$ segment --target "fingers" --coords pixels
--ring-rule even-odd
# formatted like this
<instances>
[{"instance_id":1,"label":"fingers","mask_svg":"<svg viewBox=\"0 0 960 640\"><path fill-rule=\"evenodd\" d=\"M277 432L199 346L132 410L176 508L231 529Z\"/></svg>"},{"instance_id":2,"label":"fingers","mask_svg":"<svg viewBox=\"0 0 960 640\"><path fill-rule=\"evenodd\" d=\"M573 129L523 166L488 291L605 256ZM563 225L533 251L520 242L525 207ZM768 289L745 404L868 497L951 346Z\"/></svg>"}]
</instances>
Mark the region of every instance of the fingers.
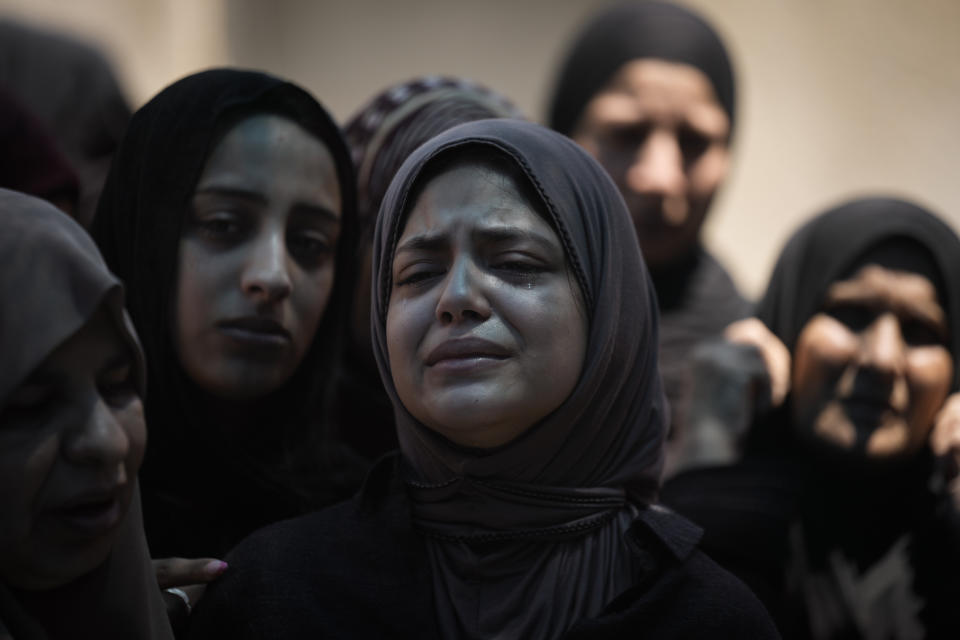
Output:
<instances>
[{"instance_id":1,"label":"fingers","mask_svg":"<svg viewBox=\"0 0 960 640\"><path fill-rule=\"evenodd\" d=\"M227 564L221 560L210 558L189 559L183 558L165 558L152 560L158 583L161 589L207 583L217 579L227 568Z\"/></svg>"},{"instance_id":2,"label":"fingers","mask_svg":"<svg viewBox=\"0 0 960 640\"><path fill-rule=\"evenodd\" d=\"M960 460L960 393L955 393L948 397L943 407L935 418L934 425L930 438L930 446L935 455L942 456L951 456Z\"/></svg>"},{"instance_id":3,"label":"fingers","mask_svg":"<svg viewBox=\"0 0 960 640\"><path fill-rule=\"evenodd\" d=\"M770 380L771 398L771 407L777 407L782 404L790 388L791 356L785 345L758 318L748 318L735 322L728 326L724 332L724 337L734 343L752 345L759 350L766 366Z\"/></svg>"}]
</instances>

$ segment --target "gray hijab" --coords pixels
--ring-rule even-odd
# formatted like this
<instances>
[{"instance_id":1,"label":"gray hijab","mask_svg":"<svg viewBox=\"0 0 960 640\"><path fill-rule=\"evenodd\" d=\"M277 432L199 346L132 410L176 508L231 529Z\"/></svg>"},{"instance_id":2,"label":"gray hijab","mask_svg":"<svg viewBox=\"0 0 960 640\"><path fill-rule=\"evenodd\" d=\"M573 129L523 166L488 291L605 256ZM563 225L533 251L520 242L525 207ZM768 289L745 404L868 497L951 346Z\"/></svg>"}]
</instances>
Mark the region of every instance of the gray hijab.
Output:
<instances>
[{"instance_id":1,"label":"gray hijab","mask_svg":"<svg viewBox=\"0 0 960 640\"><path fill-rule=\"evenodd\" d=\"M85 325L100 307L106 308L136 359L141 395L144 381L144 365L141 349L123 307L121 284L107 269L92 240L77 223L45 201L0 188L0 254L5 262L0 274L0 352L4 366L0 368L0 409L13 390L56 348ZM172 637L143 532L139 495L137 490L108 559L94 571L65 586L45 592L19 593L0 582L0 638L5 633L15 639L77 637L158 639Z\"/></svg>"},{"instance_id":2,"label":"gray hijab","mask_svg":"<svg viewBox=\"0 0 960 640\"><path fill-rule=\"evenodd\" d=\"M626 208L614 184L599 165L568 138L531 123L507 120L485 120L455 127L421 146L402 166L383 199L374 245L373 335L375 355L387 391L393 403L414 523L426 538L433 575L438 619L443 636L486 637L503 633L511 637L559 637L579 618L598 614L609 601L633 584L634 575L624 535L638 510L657 500L667 416L657 365L657 304ZM493 450L479 451L456 446L416 421L402 405L393 384L387 352L385 322L391 289L392 255L412 203L407 200L426 164L435 157L466 146L488 147L514 161L538 194L561 241L584 297L589 325L586 355L578 384L560 407L511 443Z\"/></svg>"}]
</instances>

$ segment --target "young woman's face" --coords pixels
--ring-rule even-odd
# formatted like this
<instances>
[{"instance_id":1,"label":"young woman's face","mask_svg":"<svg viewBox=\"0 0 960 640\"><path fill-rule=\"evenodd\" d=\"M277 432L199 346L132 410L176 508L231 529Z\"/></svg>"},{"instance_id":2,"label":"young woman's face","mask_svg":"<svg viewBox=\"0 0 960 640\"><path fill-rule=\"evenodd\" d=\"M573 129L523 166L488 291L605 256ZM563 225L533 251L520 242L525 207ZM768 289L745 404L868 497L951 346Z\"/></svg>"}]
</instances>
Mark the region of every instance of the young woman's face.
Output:
<instances>
[{"instance_id":1,"label":"young woman's face","mask_svg":"<svg viewBox=\"0 0 960 640\"><path fill-rule=\"evenodd\" d=\"M42 364L0 406L0 556L0 578L6 584L29 590L49 589L70 582L100 565L106 558L131 501L134 482L143 457L146 435L142 406L135 379L134 359L109 316L102 309L89 323L50 354Z\"/></svg>"},{"instance_id":2,"label":"young woman's face","mask_svg":"<svg viewBox=\"0 0 960 640\"><path fill-rule=\"evenodd\" d=\"M196 188L180 243L174 343L184 371L203 389L224 399L253 399L277 390L291 377L312 344L333 287L336 248L340 231L341 197L334 159L325 145L292 121L276 115L257 115L242 121L228 132L211 153Z\"/></svg>"},{"instance_id":3,"label":"young woman's face","mask_svg":"<svg viewBox=\"0 0 960 640\"><path fill-rule=\"evenodd\" d=\"M690 65L653 59L639 59L624 64L604 89L587 104L573 137L602 164L617 184L631 214L646 263L654 268L682 258L696 245L702 225L715 193L727 175L729 160L728 140L730 132L729 118L716 97L709 79L702 71Z\"/></svg>"},{"instance_id":4,"label":"young woman's face","mask_svg":"<svg viewBox=\"0 0 960 640\"><path fill-rule=\"evenodd\" d=\"M799 335L793 357L793 403L794 423L801 435L829 448L873 459L895 460L908 458L925 444L935 416L950 391L954 364L946 345L949 338L946 317L930 279L918 274L868 264L847 280L835 282L828 291L822 311L810 319Z\"/></svg>"},{"instance_id":5,"label":"young woman's face","mask_svg":"<svg viewBox=\"0 0 960 640\"><path fill-rule=\"evenodd\" d=\"M549 224L537 214L510 177L483 165L464 164L439 175L426 185L412 209L395 250L386 331L391 373L397 392L406 409L419 421L458 444L488 448L507 443L558 407L574 388L582 367L587 338L587 326L579 290L570 271L561 242Z\"/></svg>"}]
</instances>

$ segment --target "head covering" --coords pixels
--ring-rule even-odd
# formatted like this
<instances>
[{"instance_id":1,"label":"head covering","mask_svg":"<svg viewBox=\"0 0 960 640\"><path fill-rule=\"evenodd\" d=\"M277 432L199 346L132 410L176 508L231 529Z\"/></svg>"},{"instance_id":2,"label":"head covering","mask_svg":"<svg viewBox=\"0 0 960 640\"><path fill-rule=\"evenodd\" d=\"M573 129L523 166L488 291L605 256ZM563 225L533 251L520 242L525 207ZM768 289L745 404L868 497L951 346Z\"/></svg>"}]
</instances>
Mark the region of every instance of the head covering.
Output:
<instances>
[{"instance_id":1,"label":"head covering","mask_svg":"<svg viewBox=\"0 0 960 640\"><path fill-rule=\"evenodd\" d=\"M508 99L482 86L465 79L439 76L427 76L396 85L378 94L347 122L343 130L357 170L358 210L361 227L372 229L380 204L393 176L410 153L424 142L455 125L476 120L503 117L523 119L522 114Z\"/></svg>"},{"instance_id":2,"label":"head covering","mask_svg":"<svg viewBox=\"0 0 960 640\"><path fill-rule=\"evenodd\" d=\"M360 232L356 262L357 279L353 311L352 336L337 395L339 424L350 426L342 431L345 439L357 450L372 458L397 447L391 404L383 390L373 357L370 330L370 266L374 226L381 201L391 180L405 159L419 146L434 136L458 124L482 119L503 117L522 118L520 112L504 97L468 80L441 76L427 76L396 85L380 93L358 111L345 126L345 134L358 175L357 195Z\"/></svg>"},{"instance_id":3,"label":"head covering","mask_svg":"<svg viewBox=\"0 0 960 640\"><path fill-rule=\"evenodd\" d=\"M51 133L72 167L77 171L80 182L80 194L75 217L84 225L88 225L93 216L97 201L112 158L131 115L131 109L119 85L109 62L96 47L68 36L27 25L8 19L0 19L0 83L23 103Z\"/></svg>"},{"instance_id":4,"label":"head covering","mask_svg":"<svg viewBox=\"0 0 960 640\"><path fill-rule=\"evenodd\" d=\"M602 12L584 27L570 49L558 77L549 109L548 120L552 128L567 135L572 134L585 107L594 96L603 89L624 64L636 59L651 58L691 65L704 73L712 84L718 100L730 119L732 133L735 116L735 85L733 68L727 51L717 33L703 18L686 8L670 3L650 1L616 5Z\"/></svg>"},{"instance_id":5,"label":"head covering","mask_svg":"<svg viewBox=\"0 0 960 640\"><path fill-rule=\"evenodd\" d=\"M73 220L44 201L0 188L0 251L5 259L0 275L0 350L4 366L0 370L0 409L13 390L55 349L84 326L101 307L107 310L136 361L141 395L145 378L142 352L124 311L120 283L107 269L92 240ZM0 635L5 630L15 638L75 637L78 629L97 638L172 638L143 533L137 490L106 563L70 584L47 592L19 593L0 583Z\"/></svg>"},{"instance_id":6,"label":"head covering","mask_svg":"<svg viewBox=\"0 0 960 640\"><path fill-rule=\"evenodd\" d=\"M382 378L393 403L416 525L427 534L442 633L470 637L506 632L515 637L556 637L578 618L595 612L630 583L631 576L622 534L632 521L633 507L656 499L662 462L666 412L657 366L657 304L622 197L601 167L571 140L537 125L513 120L486 120L458 126L432 139L411 155L395 177L381 207L374 244L374 349ZM441 155L472 146L495 151L515 163L539 195L582 292L589 324L584 364L577 385L560 407L511 443L491 451L478 452L455 446L415 420L404 408L393 385L387 348L385 323L392 285L392 256L411 203L407 200L426 164Z\"/></svg>"},{"instance_id":7,"label":"head covering","mask_svg":"<svg viewBox=\"0 0 960 640\"><path fill-rule=\"evenodd\" d=\"M215 69L193 74L167 87L133 115L106 183L91 231L111 269L123 280L128 290L128 309L145 347L151 381L145 409L153 434L142 474L148 533L154 553L213 555L222 553L255 528L341 496L322 453L329 441L321 414L329 404L330 379L336 366L352 285L352 267L356 223L352 163L337 126L317 100L298 86L258 71ZM263 418L273 423L254 434L234 432L236 437L218 438L210 416L199 417L196 410L206 396L183 374L171 338L180 237L195 188L210 153L230 127L250 115L266 113L287 117L323 142L334 158L342 200L341 233L337 249L334 286L314 342L292 379L261 406ZM155 519L152 500L161 492L181 520ZM160 529L185 535L184 539L162 541L154 533ZM188 532L190 517L209 524ZM264 462L271 455L289 461Z\"/></svg>"},{"instance_id":8,"label":"head covering","mask_svg":"<svg viewBox=\"0 0 960 640\"><path fill-rule=\"evenodd\" d=\"M757 315L792 352L800 332L812 316L818 313L830 284L848 276L873 253L873 259L888 262L890 268L912 270L930 276L943 305L950 334L949 348L955 363L960 363L960 241L954 231L935 215L913 203L893 198L872 197L853 200L832 208L814 218L799 229L786 244L776 264L765 294L758 306ZM891 241L903 241L901 259L893 263L886 259L890 252L876 253L876 249L890 246ZM917 244L927 250L928 257L914 256ZM960 367L955 367L954 390L957 386ZM938 273L929 274L931 260Z\"/></svg>"},{"instance_id":9,"label":"head covering","mask_svg":"<svg viewBox=\"0 0 960 640\"><path fill-rule=\"evenodd\" d=\"M42 198L72 213L76 206L79 192L79 183L75 173L44 126L29 113L13 95L0 87L0 187L15 190Z\"/></svg>"}]
</instances>

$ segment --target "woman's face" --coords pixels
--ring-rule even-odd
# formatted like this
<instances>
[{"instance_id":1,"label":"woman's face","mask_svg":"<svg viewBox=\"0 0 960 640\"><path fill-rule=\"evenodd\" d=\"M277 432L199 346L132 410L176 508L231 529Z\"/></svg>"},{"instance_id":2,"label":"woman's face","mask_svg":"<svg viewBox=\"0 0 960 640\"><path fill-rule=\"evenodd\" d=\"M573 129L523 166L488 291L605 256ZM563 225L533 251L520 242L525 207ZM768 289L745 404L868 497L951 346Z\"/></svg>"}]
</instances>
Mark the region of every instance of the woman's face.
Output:
<instances>
[{"instance_id":1,"label":"woman's face","mask_svg":"<svg viewBox=\"0 0 960 640\"><path fill-rule=\"evenodd\" d=\"M533 209L511 177L480 164L463 164L443 173L427 183L411 211L395 250L392 268L393 284L388 308L386 332L391 374L401 402L416 419L454 442L472 447L494 447L508 442L556 409L573 390L582 369L587 338L587 325L578 288L568 266L563 246L549 224Z\"/></svg>"},{"instance_id":2,"label":"woman's face","mask_svg":"<svg viewBox=\"0 0 960 640\"><path fill-rule=\"evenodd\" d=\"M729 160L728 140L730 132L729 118L716 97L709 79L702 71L690 65L654 59L640 59L625 63L604 89L587 104L573 138L599 161L615 181L630 211L645 260L652 267L668 264L688 254L697 244L701 227L715 193L727 175Z\"/></svg>"},{"instance_id":3,"label":"woman's face","mask_svg":"<svg viewBox=\"0 0 960 640\"><path fill-rule=\"evenodd\" d=\"M6 398L0 410L0 560L0 580L20 589L39 590L63 585L98 567L106 558L131 501L134 482L143 457L146 435L142 405L137 389L133 359L110 317L101 309L89 323L50 354L43 363Z\"/></svg>"},{"instance_id":4,"label":"woman's face","mask_svg":"<svg viewBox=\"0 0 960 640\"><path fill-rule=\"evenodd\" d=\"M829 289L822 310L807 323L799 335L793 356L793 420L801 435L831 449L879 460L907 459L924 446L936 414L950 391L954 364L946 345L949 337L945 312L939 303L935 287L926 276L868 264L847 280L835 282Z\"/></svg>"},{"instance_id":5,"label":"woman's face","mask_svg":"<svg viewBox=\"0 0 960 640\"><path fill-rule=\"evenodd\" d=\"M278 389L293 375L312 343L333 287L336 248L341 226L341 198L334 159L325 145L292 121L276 115L256 115L237 124L214 148L199 179L180 243L174 343L183 369L201 388L223 399L255 399Z\"/></svg>"}]
</instances>

